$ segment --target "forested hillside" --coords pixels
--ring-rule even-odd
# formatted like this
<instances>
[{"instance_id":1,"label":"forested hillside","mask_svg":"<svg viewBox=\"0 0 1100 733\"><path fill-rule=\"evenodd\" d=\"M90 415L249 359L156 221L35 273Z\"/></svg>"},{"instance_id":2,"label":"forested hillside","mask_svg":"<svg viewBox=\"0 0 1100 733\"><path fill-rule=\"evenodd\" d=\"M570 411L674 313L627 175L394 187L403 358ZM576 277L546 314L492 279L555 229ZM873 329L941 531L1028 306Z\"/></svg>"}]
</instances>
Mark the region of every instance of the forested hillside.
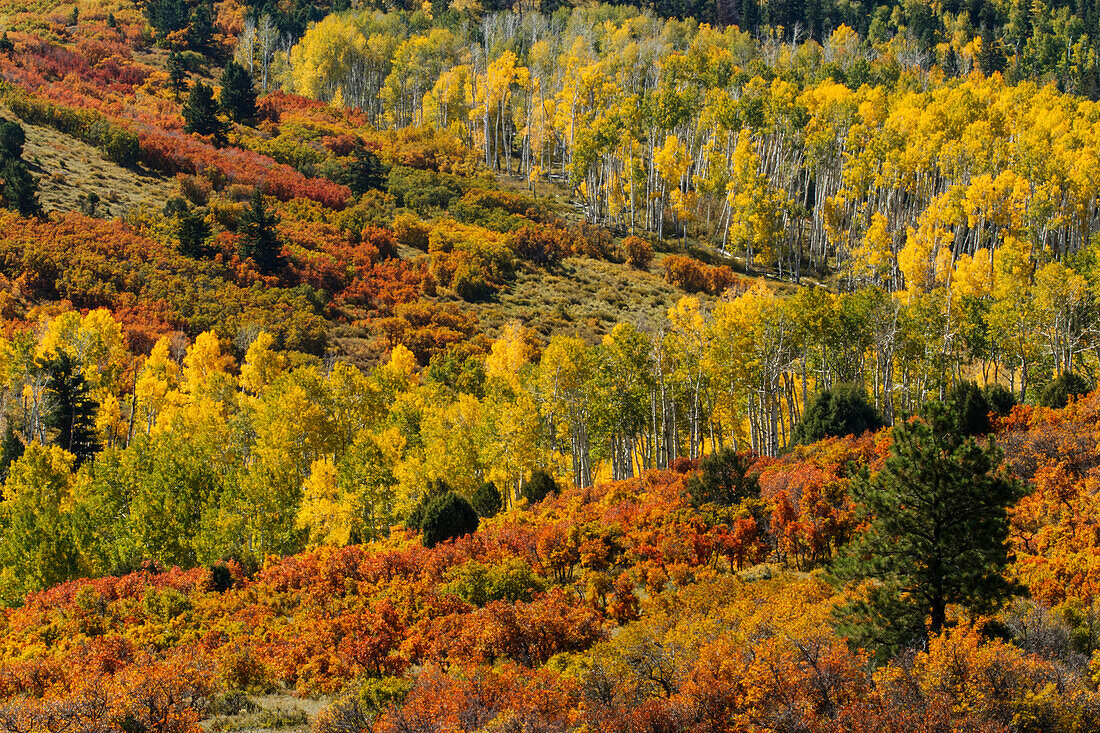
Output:
<instances>
[{"instance_id":1,"label":"forested hillside","mask_svg":"<svg viewBox=\"0 0 1100 733\"><path fill-rule=\"evenodd\" d=\"M436 2L416 5L178 0L0 0L0 731L154 733L311 728L318 733L466 731L1091 731L1100 728L1097 498L1100 316L1100 72L1095 7L1025 3L658 2L654 5Z\"/></svg>"}]
</instances>

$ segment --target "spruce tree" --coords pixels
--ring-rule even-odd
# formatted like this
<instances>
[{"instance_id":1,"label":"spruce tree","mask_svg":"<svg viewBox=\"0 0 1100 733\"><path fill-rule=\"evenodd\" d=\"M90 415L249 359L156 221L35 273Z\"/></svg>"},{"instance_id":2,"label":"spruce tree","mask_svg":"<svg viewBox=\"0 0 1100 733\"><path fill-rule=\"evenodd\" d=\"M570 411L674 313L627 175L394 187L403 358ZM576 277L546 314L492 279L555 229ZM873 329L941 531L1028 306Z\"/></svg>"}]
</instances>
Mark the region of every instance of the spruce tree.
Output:
<instances>
[{"instance_id":1,"label":"spruce tree","mask_svg":"<svg viewBox=\"0 0 1100 733\"><path fill-rule=\"evenodd\" d=\"M1020 495L1019 485L1009 477L1002 465L1002 454L991 442L980 444L956 431L956 417L940 402L926 404L919 417L897 425L893 432L893 445L882 470L872 478L865 472L852 483L851 496L864 515L868 529L850 546L834 567L839 578L851 581L868 581L866 594L841 609L843 630L853 639L878 648L881 659L908 645L926 645L929 636L941 632L946 627L948 605L958 605L973 613L990 613L1016 589L1004 574L1008 561L1008 509Z\"/></svg>"},{"instance_id":2,"label":"spruce tree","mask_svg":"<svg viewBox=\"0 0 1100 733\"><path fill-rule=\"evenodd\" d=\"M996 72L1003 72L1005 65L1004 51L995 36L992 24L988 23L983 24L980 40L981 45L978 60L981 71L984 75L989 76Z\"/></svg>"},{"instance_id":3,"label":"spruce tree","mask_svg":"<svg viewBox=\"0 0 1100 733\"><path fill-rule=\"evenodd\" d=\"M21 159L26 139L25 131L19 123L8 120L0 120L0 161L5 161L13 159Z\"/></svg>"},{"instance_id":4,"label":"spruce tree","mask_svg":"<svg viewBox=\"0 0 1100 733\"><path fill-rule=\"evenodd\" d=\"M94 426L97 405L90 395L89 386L73 359L66 352L62 352L42 365L46 378L45 388L48 396L48 410L44 419L46 427L56 431L55 444L72 453L82 462L93 455L98 449Z\"/></svg>"},{"instance_id":5,"label":"spruce tree","mask_svg":"<svg viewBox=\"0 0 1100 733\"><path fill-rule=\"evenodd\" d=\"M164 39L173 32L187 27L189 16L189 10L185 0L150 0L146 3L145 10L146 17L160 39Z\"/></svg>"},{"instance_id":6,"label":"spruce tree","mask_svg":"<svg viewBox=\"0 0 1100 733\"><path fill-rule=\"evenodd\" d=\"M736 504L746 498L759 497L760 491L757 474L749 473L751 459L732 448L724 448L704 458L701 462L699 473L688 479L685 487L693 506L697 508L710 504L728 507Z\"/></svg>"},{"instance_id":7,"label":"spruce tree","mask_svg":"<svg viewBox=\"0 0 1100 733\"><path fill-rule=\"evenodd\" d=\"M469 501L453 490L439 496L426 508L421 526L423 533L423 544L427 547L433 547L439 543L475 532L479 525L479 517Z\"/></svg>"},{"instance_id":8,"label":"spruce tree","mask_svg":"<svg viewBox=\"0 0 1100 733\"><path fill-rule=\"evenodd\" d=\"M269 274L275 271L282 263L281 248L275 229L278 220L276 216L267 212L263 199L262 191L257 187L254 192L251 205L244 218L240 242L240 254L242 259L251 259L262 273Z\"/></svg>"},{"instance_id":9,"label":"spruce tree","mask_svg":"<svg viewBox=\"0 0 1100 733\"><path fill-rule=\"evenodd\" d=\"M1039 404L1046 407L1057 408L1063 408L1069 403L1070 399L1088 394L1091 390L1089 383L1081 376L1073 372L1066 371L1053 380L1043 388L1039 395Z\"/></svg>"},{"instance_id":10,"label":"spruce tree","mask_svg":"<svg viewBox=\"0 0 1100 733\"><path fill-rule=\"evenodd\" d=\"M187 42L189 47L194 50L205 54L209 51L213 43L214 31L214 15L212 6L206 3L200 3L191 13L187 31Z\"/></svg>"},{"instance_id":11,"label":"spruce tree","mask_svg":"<svg viewBox=\"0 0 1100 733\"><path fill-rule=\"evenodd\" d=\"M795 427L792 433L792 442L798 444L809 444L831 436L859 435L869 430L873 431L882 428L885 423L862 387L850 385L838 385L818 394L810 405L805 411L801 420Z\"/></svg>"},{"instance_id":12,"label":"spruce tree","mask_svg":"<svg viewBox=\"0 0 1100 733\"><path fill-rule=\"evenodd\" d=\"M22 160L13 159L6 162L0 172L0 176L3 180L3 184L0 190L0 195L6 208L16 211L24 217L39 216L43 213L38 198L38 183L36 178L31 175L26 165Z\"/></svg>"},{"instance_id":13,"label":"spruce tree","mask_svg":"<svg viewBox=\"0 0 1100 733\"><path fill-rule=\"evenodd\" d=\"M0 483L6 482L10 465L23 455L25 448L24 444L15 433L10 416L6 422L6 426L3 439L0 443Z\"/></svg>"},{"instance_id":14,"label":"spruce tree","mask_svg":"<svg viewBox=\"0 0 1100 733\"><path fill-rule=\"evenodd\" d=\"M422 526L427 508L439 497L453 490L444 479L433 479L428 481L427 485L419 500L406 517L404 523L407 528L419 531Z\"/></svg>"},{"instance_id":15,"label":"spruce tree","mask_svg":"<svg viewBox=\"0 0 1100 733\"><path fill-rule=\"evenodd\" d=\"M175 227L180 253L190 258L200 258L209 254L210 250L206 240L211 235L211 230L202 213L198 211L185 211L179 217Z\"/></svg>"},{"instance_id":16,"label":"spruce tree","mask_svg":"<svg viewBox=\"0 0 1100 733\"><path fill-rule=\"evenodd\" d=\"M360 147L356 147L346 168L343 182L356 194L360 195L371 190L383 190L386 182L387 172L379 157L373 152Z\"/></svg>"},{"instance_id":17,"label":"spruce tree","mask_svg":"<svg viewBox=\"0 0 1100 733\"><path fill-rule=\"evenodd\" d=\"M957 54L953 46L949 46L944 59L943 71L948 78L953 78L959 75L959 63Z\"/></svg>"},{"instance_id":18,"label":"spruce tree","mask_svg":"<svg viewBox=\"0 0 1100 733\"><path fill-rule=\"evenodd\" d=\"M984 435L991 432L992 428L989 416L993 410L983 389L973 382L967 381L959 381L948 393L947 405L954 414L955 422L955 430L962 435L971 436Z\"/></svg>"},{"instance_id":19,"label":"spruce tree","mask_svg":"<svg viewBox=\"0 0 1100 733\"><path fill-rule=\"evenodd\" d=\"M221 108L230 119L240 123L248 123L254 120L257 114L256 101L257 96L253 84L252 76L245 67L231 60L226 66L221 78L221 95L220 100Z\"/></svg>"},{"instance_id":20,"label":"spruce tree","mask_svg":"<svg viewBox=\"0 0 1100 733\"><path fill-rule=\"evenodd\" d=\"M219 108L211 87L200 81L195 84L183 109L183 114L185 121L185 131L204 136L213 136L216 143L223 144L226 140L227 124L218 117Z\"/></svg>"},{"instance_id":21,"label":"spruce tree","mask_svg":"<svg viewBox=\"0 0 1100 733\"><path fill-rule=\"evenodd\" d=\"M500 491L494 483L490 482L482 482L474 492L471 499L471 503L478 515L483 518L490 518L497 515L503 509L503 498Z\"/></svg>"},{"instance_id":22,"label":"spruce tree","mask_svg":"<svg viewBox=\"0 0 1100 733\"><path fill-rule=\"evenodd\" d=\"M187 77L187 73L181 57L178 52L172 52L169 56L167 62L167 70L169 78L169 84L173 91L175 98L178 99L181 93L186 87Z\"/></svg>"},{"instance_id":23,"label":"spruce tree","mask_svg":"<svg viewBox=\"0 0 1100 733\"><path fill-rule=\"evenodd\" d=\"M547 496L558 493L559 488L552 475L548 472L541 469L537 469L532 472L532 476L521 485L520 494L532 504L543 501Z\"/></svg>"}]
</instances>

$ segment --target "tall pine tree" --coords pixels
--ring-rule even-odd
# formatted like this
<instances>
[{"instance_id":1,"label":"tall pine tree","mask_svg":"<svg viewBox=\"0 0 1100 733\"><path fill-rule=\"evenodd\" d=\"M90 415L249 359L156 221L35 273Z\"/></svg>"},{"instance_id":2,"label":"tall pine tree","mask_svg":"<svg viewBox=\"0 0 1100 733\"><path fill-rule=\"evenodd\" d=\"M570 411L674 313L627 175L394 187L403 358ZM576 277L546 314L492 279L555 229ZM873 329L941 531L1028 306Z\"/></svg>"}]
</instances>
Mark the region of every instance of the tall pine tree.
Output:
<instances>
[{"instance_id":1,"label":"tall pine tree","mask_svg":"<svg viewBox=\"0 0 1100 733\"><path fill-rule=\"evenodd\" d=\"M178 101L181 92L186 88L187 82L187 73L180 55L178 52L172 52L169 56L166 64L169 80L169 84L173 91L175 97Z\"/></svg>"},{"instance_id":2,"label":"tall pine tree","mask_svg":"<svg viewBox=\"0 0 1100 733\"><path fill-rule=\"evenodd\" d=\"M0 120L0 161L5 161L9 159L21 159L26 139L25 131L19 123L8 120Z\"/></svg>"},{"instance_id":3,"label":"tall pine tree","mask_svg":"<svg viewBox=\"0 0 1100 733\"><path fill-rule=\"evenodd\" d=\"M212 251L207 241L211 233L210 227L206 222L203 213L197 210L186 210L180 214L175 226L180 253L192 258L199 258L209 255Z\"/></svg>"},{"instance_id":4,"label":"tall pine tree","mask_svg":"<svg viewBox=\"0 0 1100 733\"><path fill-rule=\"evenodd\" d=\"M218 116L219 108L214 96L212 88L200 81L195 84L183 109L183 114L185 121L185 131L204 136L212 136L217 144L224 144L226 140L227 123Z\"/></svg>"},{"instance_id":5,"label":"tall pine tree","mask_svg":"<svg viewBox=\"0 0 1100 733\"><path fill-rule=\"evenodd\" d=\"M214 14L212 6L206 3L200 3L191 13L187 31L187 44L193 50L204 54L208 53L212 46L214 35Z\"/></svg>"},{"instance_id":6,"label":"tall pine tree","mask_svg":"<svg viewBox=\"0 0 1100 733\"><path fill-rule=\"evenodd\" d=\"M894 427L892 448L883 468L874 478L865 474L852 483L852 497L864 513L869 528L837 563L837 576L850 581L864 581L865 593L842 610L844 629L854 638L877 649L885 657L910 644L926 645L929 636L941 632L948 623L947 606L956 605L976 613L989 613L1015 589L1003 574L1008 562L1008 509L1019 496L1019 486L1004 472L1001 452L990 443L981 445L957 431L953 411L941 403L930 403L917 418Z\"/></svg>"},{"instance_id":7,"label":"tall pine tree","mask_svg":"<svg viewBox=\"0 0 1100 733\"><path fill-rule=\"evenodd\" d=\"M90 395L89 386L73 359L66 352L62 352L42 365L46 378L45 387L49 402L44 424L56 432L55 444L75 455L79 464L93 455L99 448L94 426L97 405Z\"/></svg>"},{"instance_id":8,"label":"tall pine tree","mask_svg":"<svg viewBox=\"0 0 1100 733\"><path fill-rule=\"evenodd\" d=\"M16 211L21 215L26 217L43 215L42 209L38 199L38 181L29 171L25 163L19 159L9 159L0 170L0 178L2 182L0 189L0 198L6 208Z\"/></svg>"},{"instance_id":9,"label":"tall pine tree","mask_svg":"<svg viewBox=\"0 0 1100 733\"><path fill-rule=\"evenodd\" d=\"M171 33L187 27L189 16L189 10L185 0L149 0L145 6L145 14L150 24L156 32L159 39L164 40Z\"/></svg>"},{"instance_id":10,"label":"tall pine tree","mask_svg":"<svg viewBox=\"0 0 1100 733\"><path fill-rule=\"evenodd\" d=\"M278 220L276 216L267 212L261 189L257 187L254 192L250 207L244 218L240 242L240 254L243 259L252 259L261 273L270 274L282 265L281 247L275 229Z\"/></svg>"},{"instance_id":11,"label":"tall pine tree","mask_svg":"<svg viewBox=\"0 0 1100 733\"><path fill-rule=\"evenodd\" d=\"M226 66L221 78L221 95L220 100L221 108L230 119L240 123L249 123L255 119L257 113L256 102L257 97L252 77L246 68L234 61L230 61Z\"/></svg>"}]
</instances>

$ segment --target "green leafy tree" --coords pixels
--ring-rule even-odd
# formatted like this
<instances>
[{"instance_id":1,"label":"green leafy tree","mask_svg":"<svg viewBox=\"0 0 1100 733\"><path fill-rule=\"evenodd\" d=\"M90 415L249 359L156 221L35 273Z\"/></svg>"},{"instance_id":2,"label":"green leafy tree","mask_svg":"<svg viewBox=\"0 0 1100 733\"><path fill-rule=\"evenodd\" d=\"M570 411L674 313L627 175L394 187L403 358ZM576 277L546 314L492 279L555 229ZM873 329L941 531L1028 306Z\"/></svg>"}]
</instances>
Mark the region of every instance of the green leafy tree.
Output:
<instances>
[{"instance_id":1,"label":"green leafy tree","mask_svg":"<svg viewBox=\"0 0 1100 733\"><path fill-rule=\"evenodd\" d=\"M240 242L240 254L243 259L251 259L260 271L269 275L282 265L281 247L275 228L278 220L275 215L267 212L261 190L257 187L254 192L250 207L244 217Z\"/></svg>"},{"instance_id":2,"label":"green leafy tree","mask_svg":"<svg viewBox=\"0 0 1100 733\"><path fill-rule=\"evenodd\" d=\"M955 418L945 405L935 402L927 404L919 417L895 426L891 451L882 470L872 478L865 473L852 483L852 496L867 521L867 529L837 562L837 576L848 581L863 581L859 595L842 609L842 627L855 640L878 647L881 655L890 655L907 644L926 643L929 635L938 634L947 624L947 606L955 604L975 613L989 613L1016 590L1004 573L1008 563L1008 509L1021 493L1002 465L1002 453L990 443L983 445L955 431Z\"/></svg>"},{"instance_id":3,"label":"green leafy tree","mask_svg":"<svg viewBox=\"0 0 1100 733\"><path fill-rule=\"evenodd\" d=\"M423 542L426 547L433 547L441 542L471 534L477 530L479 523L478 515L469 501L454 491L450 491L437 497L425 510L422 524Z\"/></svg>"},{"instance_id":4,"label":"green leafy tree","mask_svg":"<svg viewBox=\"0 0 1100 733\"><path fill-rule=\"evenodd\" d=\"M200 81L195 84L183 109L183 114L185 121L185 131L204 136L212 136L217 144L225 144L228 126L226 122L219 117L219 107L211 87Z\"/></svg>"},{"instance_id":5,"label":"green leafy tree","mask_svg":"<svg viewBox=\"0 0 1100 733\"><path fill-rule=\"evenodd\" d=\"M697 508L707 504L716 504L722 506L731 506L747 498L758 497L760 492L757 474L748 473L751 463L750 457L731 448L724 448L704 458L700 464L700 471L687 481L686 488L693 506Z\"/></svg>"},{"instance_id":6,"label":"green leafy tree","mask_svg":"<svg viewBox=\"0 0 1100 733\"><path fill-rule=\"evenodd\" d=\"M831 436L859 435L869 430L873 431L885 426L882 417L870 402L863 387L852 385L838 385L817 395L792 432L793 444L809 444Z\"/></svg>"},{"instance_id":7,"label":"green leafy tree","mask_svg":"<svg viewBox=\"0 0 1100 733\"><path fill-rule=\"evenodd\" d=\"M64 509L71 499L73 456L56 446L48 447L33 441L23 455L11 465L0 504L0 591L0 600L7 605L17 603L26 592L45 588L78 576L82 570L82 562L73 530L72 518Z\"/></svg>"},{"instance_id":8,"label":"green leafy tree","mask_svg":"<svg viewBox=\"0 0 1100 733\"><path fill-rule=\"evenodd\" d=\"M230 61L226 66L221 78L221 90L220 103L222 111L231 119L240 123L248 123L254 120L257 114L256 101L256 93L251 75L246 68L234 61Z\"/></svg>"}]
</instances>

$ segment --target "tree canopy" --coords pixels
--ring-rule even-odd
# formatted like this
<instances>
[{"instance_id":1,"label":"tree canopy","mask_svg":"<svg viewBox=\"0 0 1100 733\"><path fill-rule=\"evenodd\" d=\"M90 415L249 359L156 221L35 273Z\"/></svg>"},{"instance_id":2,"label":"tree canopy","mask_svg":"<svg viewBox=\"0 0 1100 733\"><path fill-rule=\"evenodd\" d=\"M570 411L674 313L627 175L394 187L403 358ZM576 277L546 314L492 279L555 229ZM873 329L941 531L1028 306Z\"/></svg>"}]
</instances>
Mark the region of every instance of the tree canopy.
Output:
<instances>
[{"instance_id":1,"label":"tree canopy","mask_svg":"<svg viewBox=\"0 0 1100 733\"><path fill-rule=\"evenodd\" d=\"M973 613L989 613L1009 597L1014 587L1004 573L1009 561L1009 508L1020 496L1021 488L1002 466L1003 453L991 444L981 445L958 431L949 409L940 403L930 403L919 416L896 425L892 432L892 445L882 471L872 477L865 475L852 485L852 496L869 525L866 531L856 540L836 567L840 577L853 581L872 581L861 586L865 595L845 608L846 620L855 637L891 653L912 642L927 645L930 635L940 634L948 624L948 605L958 605Z\"/></svg>"}]
</instances>

